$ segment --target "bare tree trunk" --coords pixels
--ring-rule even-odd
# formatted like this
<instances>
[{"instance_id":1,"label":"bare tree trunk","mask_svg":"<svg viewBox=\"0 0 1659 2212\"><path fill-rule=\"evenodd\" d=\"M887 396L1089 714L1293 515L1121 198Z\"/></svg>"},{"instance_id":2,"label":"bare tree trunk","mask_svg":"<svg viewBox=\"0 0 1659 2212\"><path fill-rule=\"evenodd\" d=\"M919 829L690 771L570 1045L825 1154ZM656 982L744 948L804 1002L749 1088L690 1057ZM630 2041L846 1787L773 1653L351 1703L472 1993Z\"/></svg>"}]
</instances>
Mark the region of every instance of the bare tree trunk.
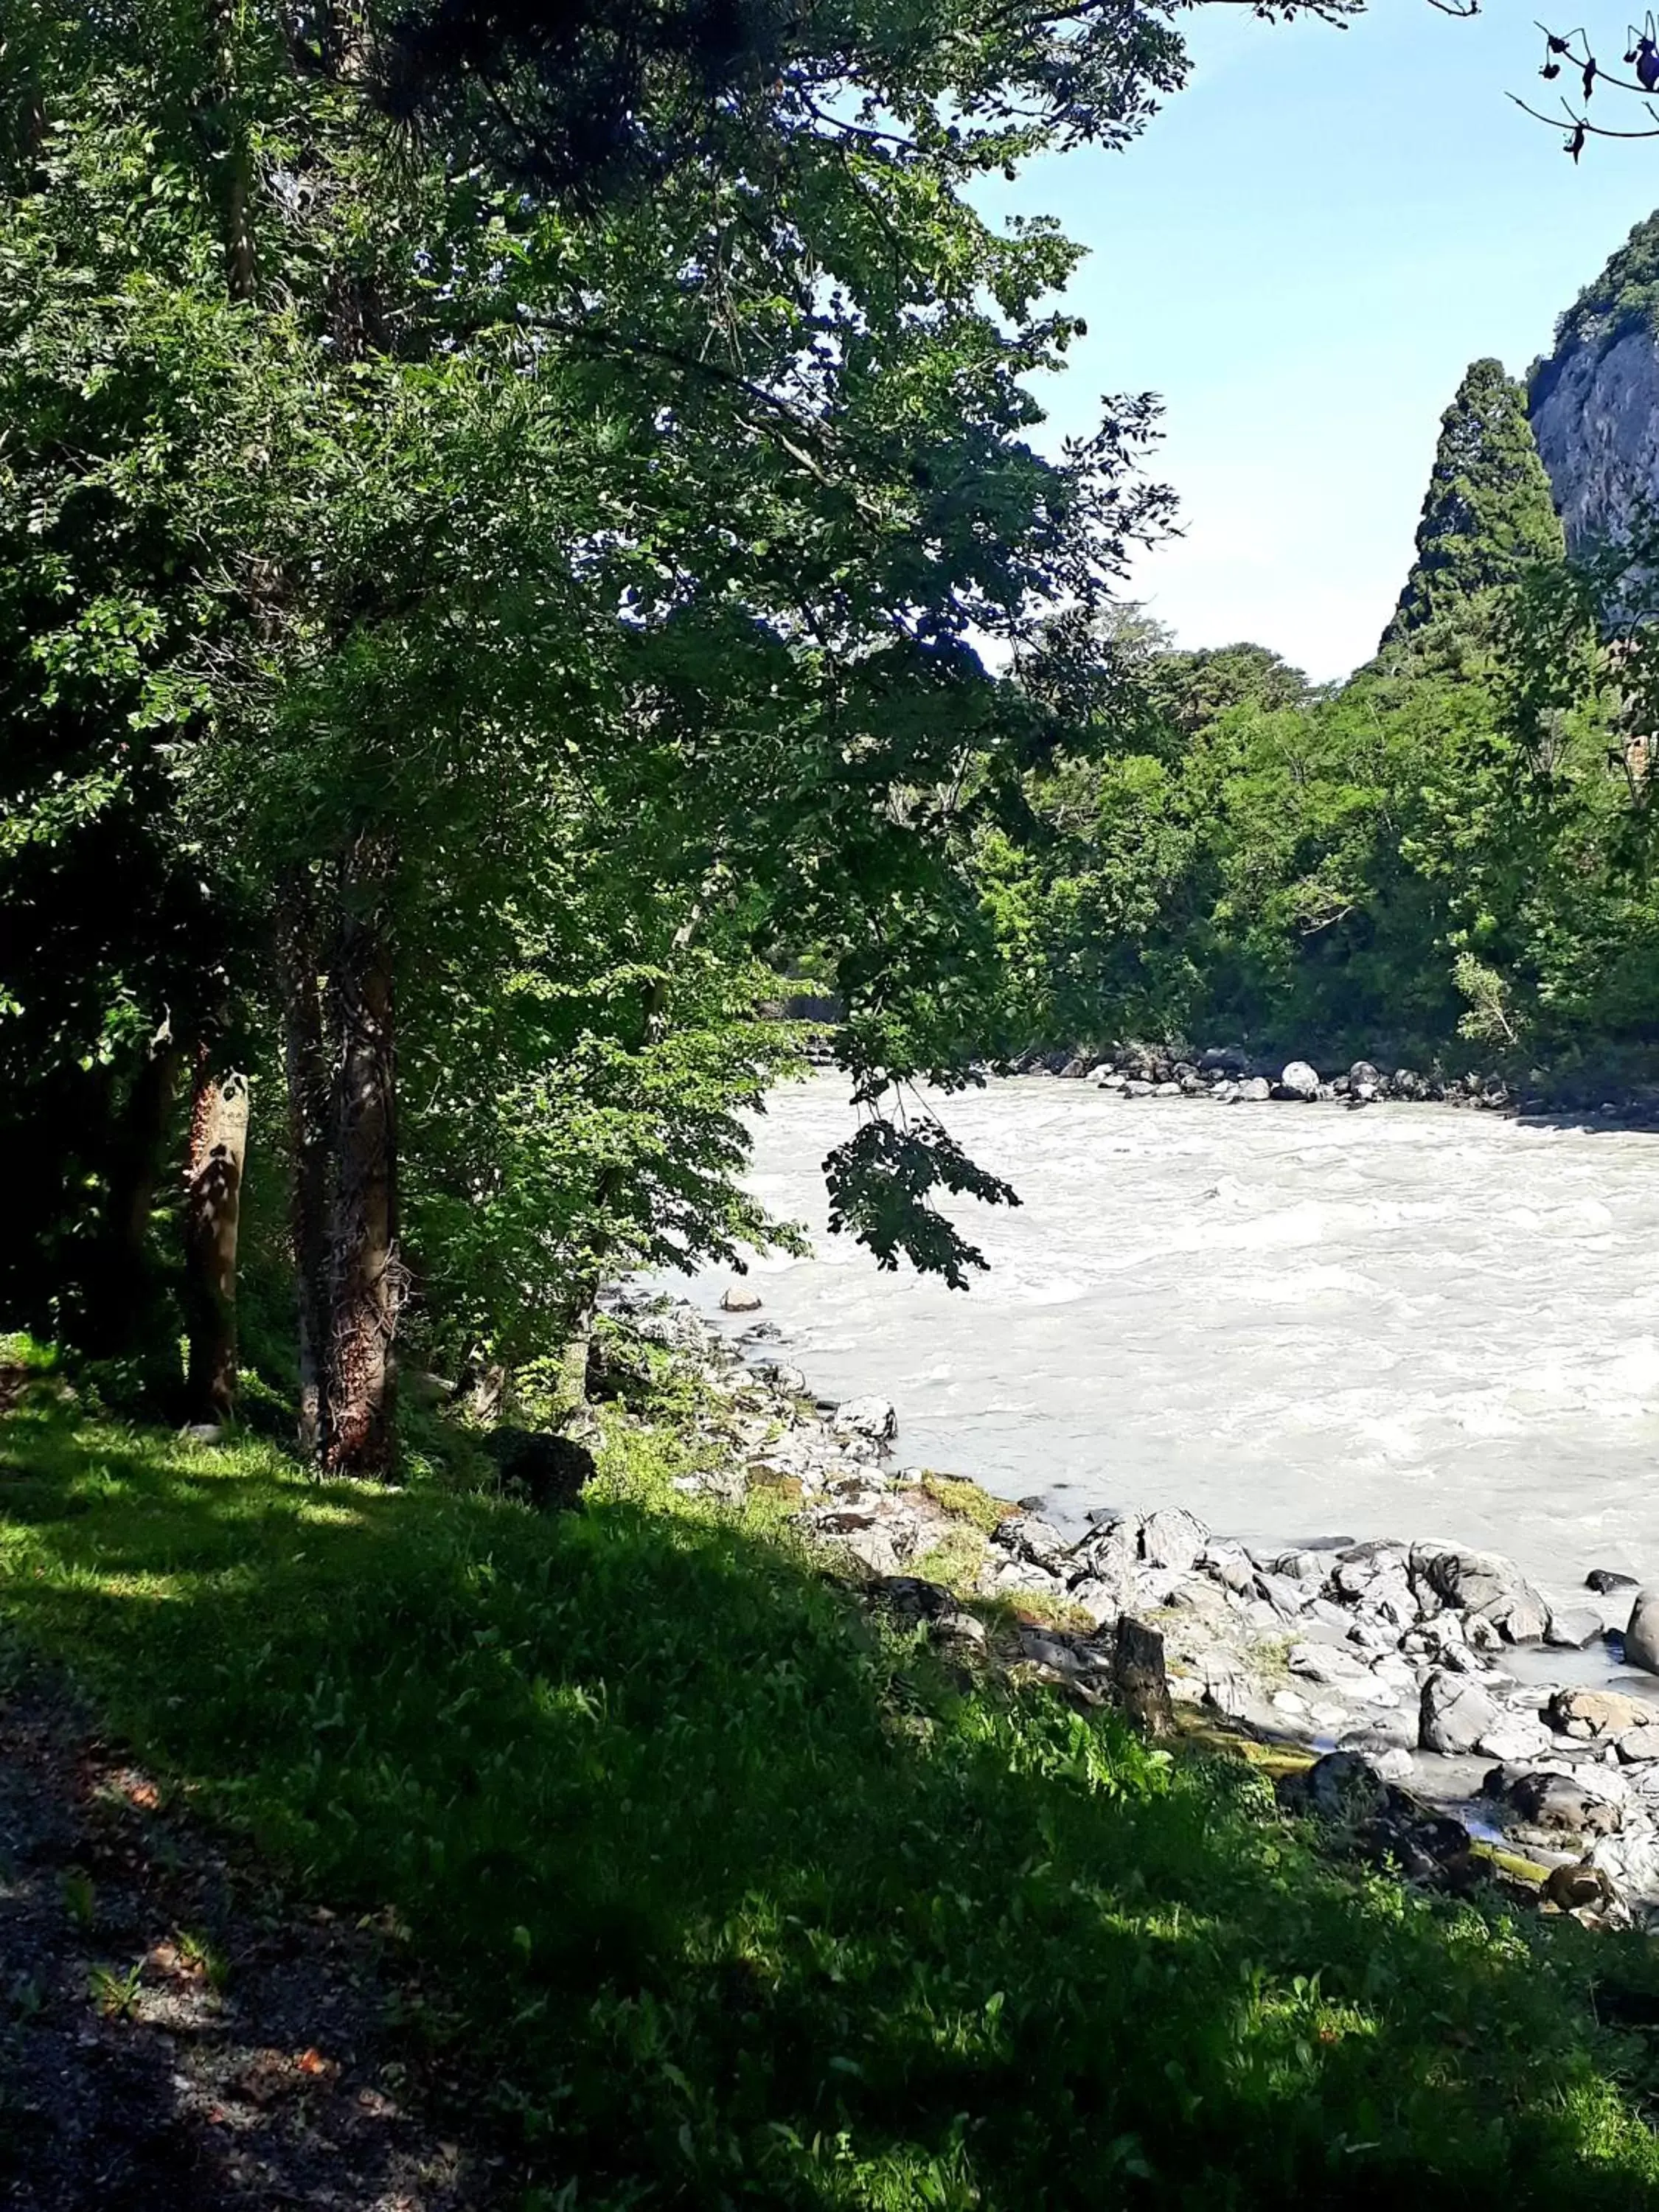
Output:
<instances>
[{"instance_id":1,"label":"bare tree trunk","mask_svg":"<svg viewBox=\"0 0 1659 2212\"><path fill-rule=\"evenodd\" d=\"M401 1299L402 1272L397 1251L394 1030L391 951L383 914L353 912L349 905L342 916L331 987L338 1044L332 1115L336 1179L331 1205L330 1303L322 1460L330 1473L391 1479L395 1470L395 1327Z\"/></svg>"},{"instance_id":2,"label":"bare tree trunk","mask_svg":"<svg viewBox=\"0 0 1659 2212\"><path fill-rule=\"evenodd\" d=\"M298 1440L302 1453L314 1459L320 1449L325 1343L326 1335L329 1273L328 1255L329 1086L320 988L320 954L315 894L307 876L295 870L279 891L277 923L291 1160L290 1224L296 1287L299 1379Z\"/></svg>"},{"instance_id":3,"label":"bare tree trunk","mask_svg":"<svg viewBox=\"0 0 1659 2212\"><path fill-rule=\"evenodd\" d=\"M187 1166L184 1233L189 1352L186 1390L191 1419L221 1423L234 1413L237 1387L236 1276L240 1188L245 1163L248 1121L247 1085L240 1074L216 1077L204 1047L198 1058L192 1101Z\"/></svg>"}]
</instances>

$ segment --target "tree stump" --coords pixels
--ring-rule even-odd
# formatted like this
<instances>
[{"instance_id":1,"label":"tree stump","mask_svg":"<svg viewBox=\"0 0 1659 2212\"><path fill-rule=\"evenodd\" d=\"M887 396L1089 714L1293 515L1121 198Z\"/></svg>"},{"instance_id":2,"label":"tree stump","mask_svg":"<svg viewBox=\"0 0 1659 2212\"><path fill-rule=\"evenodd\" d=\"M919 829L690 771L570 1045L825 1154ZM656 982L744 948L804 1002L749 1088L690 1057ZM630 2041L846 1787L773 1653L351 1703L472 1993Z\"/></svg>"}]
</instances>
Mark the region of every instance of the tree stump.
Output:
<instances>
[{"instance_id":1,"label":"tree stump","mask_svg":"<svg viewBox=\"0 0 1659 2212\"><path fill-rule=\"evenodd\" d=\"M1117 1626L1113 1666L1113 1682L1123 1710L1148 1735L1158 1739L1173 1733L1174 1716L1167 1683L1164 1641L1160 1632L1127 1613L1120 1617Z\"/></svg>"}]
</instances>

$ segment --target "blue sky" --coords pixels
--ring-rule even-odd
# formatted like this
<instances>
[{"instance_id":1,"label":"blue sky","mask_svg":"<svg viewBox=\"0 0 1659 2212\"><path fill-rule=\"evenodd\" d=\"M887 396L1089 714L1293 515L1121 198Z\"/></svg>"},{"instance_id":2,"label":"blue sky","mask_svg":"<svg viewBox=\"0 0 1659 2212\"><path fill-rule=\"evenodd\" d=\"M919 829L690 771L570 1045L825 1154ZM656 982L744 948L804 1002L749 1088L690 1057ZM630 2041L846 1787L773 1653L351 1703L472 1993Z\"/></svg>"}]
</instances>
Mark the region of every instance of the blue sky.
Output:
<instances>
[{"instance_id":1,"label":"blue sky","mask_svg":"<svg viewBox=\"0 0 1659 2212\"><path fill-rule=\"evenodd\" d=\"M1201 8L1192 19L1194 80L1127 154L1078 153L1042 161L996 196L997 209L1050 211L1091 251L1068 296L1090 323L1065 374L1041 387L1052 437L1090 423L1103 391L1155 389L1167 402L1166 437L1155 468L1181 495L1184 538L1142 558L1131 588L1188 646L1260 639L1322 680L1368 659L1404 578L1441 414L1468 361L1492 353L1518 372L1550 343L1553 321L1637 222L1659 205L1659 143L1594 143L1575 171L1557 134L1527 120L1504 94L1548 94L1535 76L1541 46L1527 0L1493 0L1474 21L1452 21L1420 0L1372 0L1372 13L1349 28L1261 26L1243 8ZM1575 11L1616 60L1630 9L1583 0Z\"/></svg>"}]
</instances>

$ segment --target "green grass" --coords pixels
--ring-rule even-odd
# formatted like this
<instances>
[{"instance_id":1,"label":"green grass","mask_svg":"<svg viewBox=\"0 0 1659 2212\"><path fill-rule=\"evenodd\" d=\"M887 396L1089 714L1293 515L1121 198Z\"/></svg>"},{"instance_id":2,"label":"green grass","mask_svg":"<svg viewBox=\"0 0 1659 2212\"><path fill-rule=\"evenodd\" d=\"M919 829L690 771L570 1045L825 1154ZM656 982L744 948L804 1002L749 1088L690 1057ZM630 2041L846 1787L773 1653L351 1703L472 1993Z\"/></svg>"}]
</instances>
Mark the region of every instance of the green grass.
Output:
<instances>
[{"instance_id":1,"label":"green grass","mask_svg":"<svg viewBox=\"0 0 1659 2212\"><path fill-rule=\"evenodd\" d=\"M433 2023L498 2084L494 2102L545 2173L543 2206L985 2208L1527 2205L1629 2207L1659 2202L1659 2166L1644 2101L1658 2078L1645 2032L1598 2027L1596 2014L1659 2020L1659 1979L1645 1942L1433 1902L1325 1864L1272 1814L1264 1784L1237 1762L1164 1755L1042 1689L963 1688L921 1644L874 1624L779 1533L775 1503L734 1522L671 1492L672 1440L619 1427L590 1509L559 1520L431 1484L398 1493L308 1482L269 1445L204 1449L88 1420L38 1390L0 1428L0 1605L16 1637L67 1662L115 1727L207 1812L240 1826L312 1896L342 1910L395 1911L441 2002Z\"/></svg>"}]
</instances>

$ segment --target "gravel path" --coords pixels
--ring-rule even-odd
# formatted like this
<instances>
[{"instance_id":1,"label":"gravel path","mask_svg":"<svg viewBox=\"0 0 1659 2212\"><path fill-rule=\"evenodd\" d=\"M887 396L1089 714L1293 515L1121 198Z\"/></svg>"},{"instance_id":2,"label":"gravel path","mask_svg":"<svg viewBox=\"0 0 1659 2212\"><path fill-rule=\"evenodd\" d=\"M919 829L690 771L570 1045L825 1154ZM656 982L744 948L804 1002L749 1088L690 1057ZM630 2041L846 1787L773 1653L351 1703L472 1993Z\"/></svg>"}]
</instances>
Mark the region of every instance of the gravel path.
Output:
<instances>
[{"instance_id":1,"label":"gravel path","mask_svg":"<svg viewBox=\"0 0 1659 2212\"><path fill-rule=\"evenodd\" d=\"M0 1685L0 2208L29 2212L206 2212L206 2208L331 2207L340 2212L469 2212L490 2202L492 2169L420 2118L419 2083L386 2023L389 1999L409 1986L394 1929L360 1926L295 1905L230 1860L188 1816L164 1807L155 1782L97 1738L63 1692L30 1674Z\"/></svg>"}]
</instances>

